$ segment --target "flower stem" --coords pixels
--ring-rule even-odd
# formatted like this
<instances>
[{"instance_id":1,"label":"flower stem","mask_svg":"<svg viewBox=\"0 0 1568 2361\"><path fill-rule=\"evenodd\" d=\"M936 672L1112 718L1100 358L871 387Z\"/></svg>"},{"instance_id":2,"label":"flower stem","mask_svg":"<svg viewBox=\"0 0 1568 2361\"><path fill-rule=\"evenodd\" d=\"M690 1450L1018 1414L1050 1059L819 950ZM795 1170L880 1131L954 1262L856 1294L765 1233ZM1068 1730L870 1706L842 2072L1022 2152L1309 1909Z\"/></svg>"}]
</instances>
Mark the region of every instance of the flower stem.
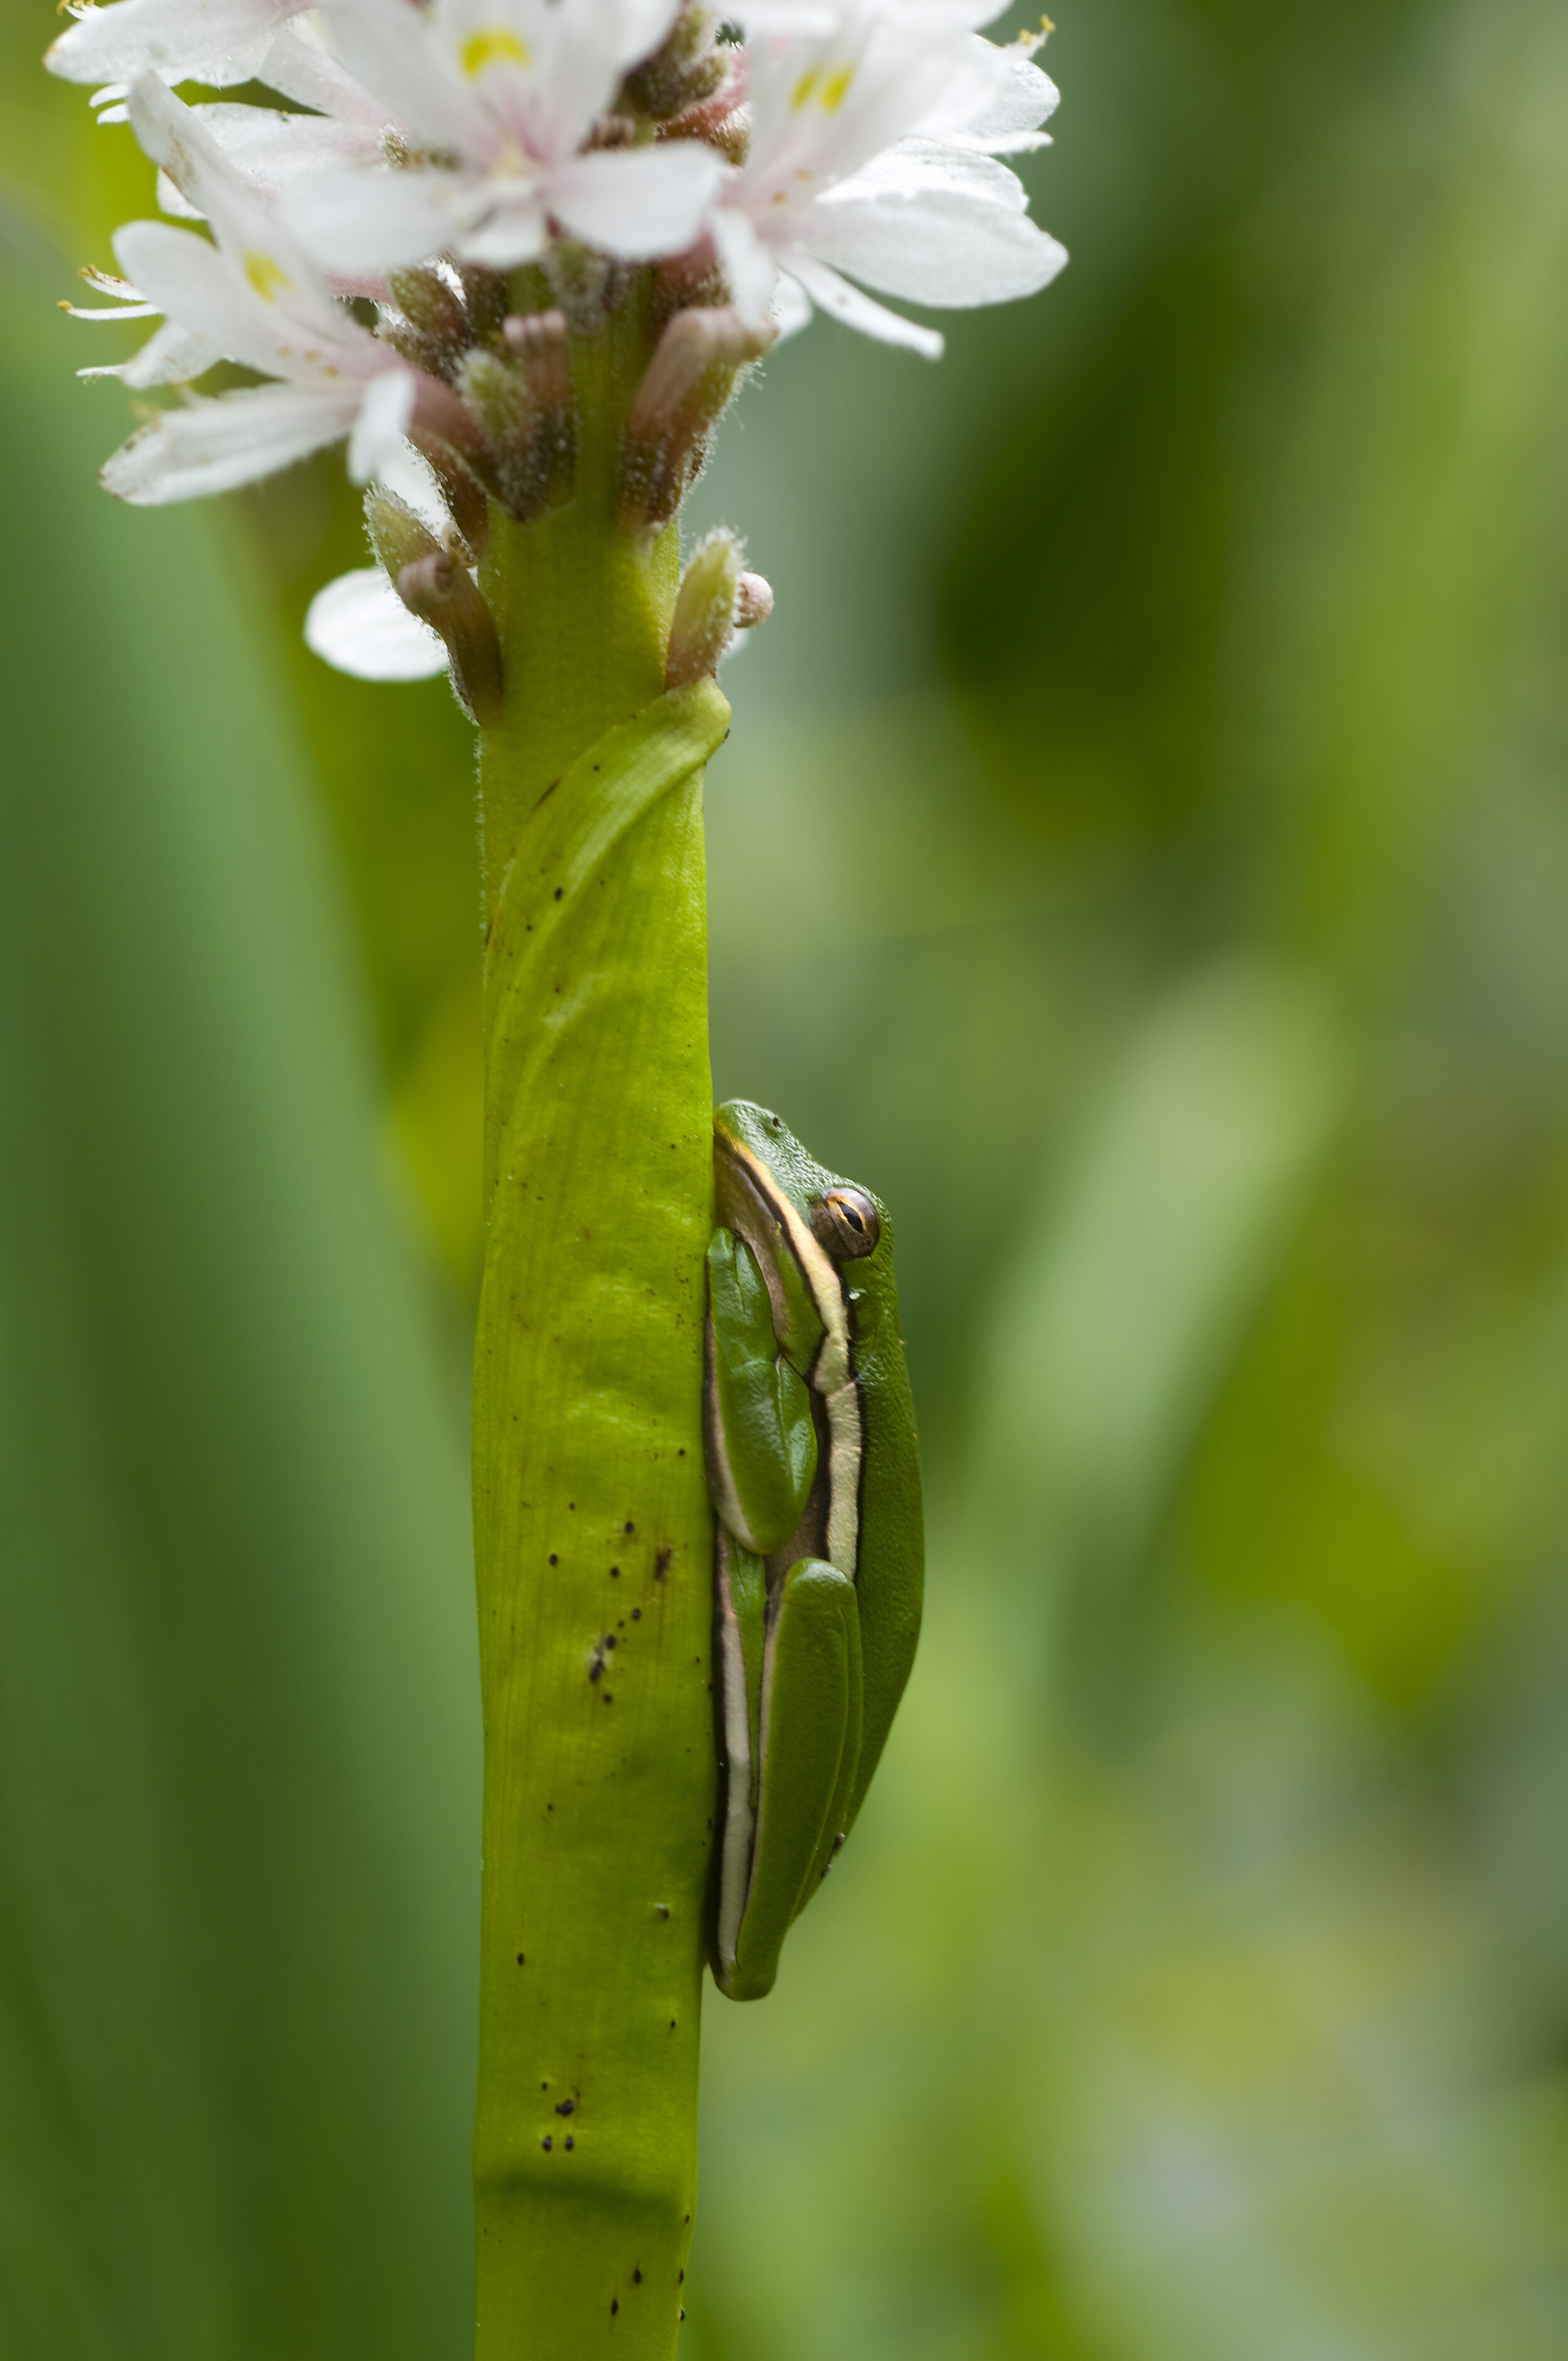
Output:
<instances>
[{"instance_id":1,"label":"flower stem","mask_svg":"<svg viewBox=\"0 0 1568 2361\"><path fill-rule=\"evenodd\" d=\"M481 745L486 909L486 1252L474 1376L474 1487L486 1752L480 2063L476 2154L479 2361L673 2355L695 2196L696 2085L703 1927L716 1790L711 1683L711 1527L701 1447L703 1256L713 1220L701 767L728 728L728 707L710 681L663 695L664 649L676 580L674 535L640 543L614 522L618 428L649 347L630 306L573 345L582 435L576 500L527 529L498 519L484 587L502 632L507 703Z\"/></svg>"}]
</instances>

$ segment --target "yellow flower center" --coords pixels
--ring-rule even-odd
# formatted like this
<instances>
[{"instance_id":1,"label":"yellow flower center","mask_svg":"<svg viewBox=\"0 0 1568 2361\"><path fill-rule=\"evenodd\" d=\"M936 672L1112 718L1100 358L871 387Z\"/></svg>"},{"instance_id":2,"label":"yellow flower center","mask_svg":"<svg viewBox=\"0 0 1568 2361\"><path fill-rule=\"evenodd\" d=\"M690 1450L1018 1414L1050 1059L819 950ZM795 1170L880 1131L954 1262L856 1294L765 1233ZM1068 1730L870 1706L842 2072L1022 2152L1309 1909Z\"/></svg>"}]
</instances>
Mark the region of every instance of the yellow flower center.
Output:
<instances>
[{"instance_id":1,"label":"yellow flower center","mask_svg":"<svg viewBox=\"0 0 1568 2361\"><path fill-rule=\"evenodd\" d=\"M251 287L264 302L272 302L280 293L291 288L293 282L274 258L258 250L247 250L244 257L245 275Z\"/></svg>"},{"instance_id":2,"label":"yellow flower center","mask_svg":"<svg viewBox=\"0 0 1568 2361\"><path fill-rule=\"evenodd\" d=\"M825 114L833 115L841 106L855 77L855 66L846 65L827 72L822 67L813 67L800 77L791 95L791 110L799 112L815 100Z\"/></svg>"},{"instance_id":3,"label":"yellow flower center","mask_svg":"<svg viewBox=\"0 0 1568 2361\"><path fill-rule=\"evenodd\" d=\"M494 64L504 61L525 67L531 63L531 53L525 42L507 26L496 25L477 30L465 40L459 54L462 71L468 79L476 79Z\"/></svg>"}]
</instances>

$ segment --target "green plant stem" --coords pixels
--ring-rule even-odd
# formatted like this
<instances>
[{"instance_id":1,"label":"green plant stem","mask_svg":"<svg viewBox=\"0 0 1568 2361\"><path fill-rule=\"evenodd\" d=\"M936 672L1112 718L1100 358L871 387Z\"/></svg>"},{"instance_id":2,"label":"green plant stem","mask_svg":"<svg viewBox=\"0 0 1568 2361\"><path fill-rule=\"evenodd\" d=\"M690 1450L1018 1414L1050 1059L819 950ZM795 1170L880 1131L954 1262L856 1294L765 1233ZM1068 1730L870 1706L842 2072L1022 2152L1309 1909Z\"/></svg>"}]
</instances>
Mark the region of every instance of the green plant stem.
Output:
<instances>
[{"instance_id":1,"label":"green plant stem","mask_svg":"<svg viewBox=\"0 0 1568 2361\"><path fill-rule=\"evenodd\" d=\"M499 520L484 585L502 631L507 704L480 752L486 909L486 1247L474 1380L475 1521L486 1746L479 2092L475 2148L479 2361L576 2361L601 2351L667 2361L674 2349L696 2184L696 2110L703 1926L716 1793L711 1667L711 1527L700 1446L704 1254L713 1218L701 766L728 727L728 708L711 682L663 697L664 648L677 574L673 533L640 544L613 521L617 429L648 349L640 322L621 314L574 352L584 437L574 504L526 530Z\"/></svg>"}]
</instances>

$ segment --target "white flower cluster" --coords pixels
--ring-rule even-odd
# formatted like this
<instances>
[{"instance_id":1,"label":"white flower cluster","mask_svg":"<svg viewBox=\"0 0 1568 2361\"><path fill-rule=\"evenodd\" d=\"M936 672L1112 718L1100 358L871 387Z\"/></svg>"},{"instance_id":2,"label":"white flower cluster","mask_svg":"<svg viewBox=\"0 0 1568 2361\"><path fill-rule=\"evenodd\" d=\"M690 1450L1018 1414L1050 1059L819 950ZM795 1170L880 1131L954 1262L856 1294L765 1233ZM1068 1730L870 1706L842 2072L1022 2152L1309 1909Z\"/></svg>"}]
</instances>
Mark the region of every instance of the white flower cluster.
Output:
<instances>
[{"instance_id":1,"label":"white flower cluster","mask_svg":"<svg viewBox=\"0 0 1568 2361\"><path fill-rule=\"evenodd\" d=\"M425 568L495 500L524 522L570 493L574 447L570 345L651 271L663 334L628 424L624 517L632 527L665 522L691 478L739 369L819 307L870 335L936 357L942 340L863 290L928 306L973 306L1032 294L1054 278L1066 256L1026 215L1025 190L998 156L1039 146L1057 95L1025 40L1001 48L979 35L988 0L746 0L734 21L684 0L328 0L307 11L294 0L85 0L46 62L94 92L101 121L128 121L159 170L159 205L182 223L132 222L114 240L122 277L84 274L110 304L77 316L162 322L133 360L89 374L181 389L107 463L105 484L130 501L158 503L242 485L345 436L356 481L380 480L431 527ZM406 677L411 644L391 629L378 660L360 618L352 668ZM274 93L278 103L182 103L174 87L185 82ZM189 390L220 362L237 363L264 381L205 396ZM446 661L422 623L417 629L424 670ZM356 576L331 594L346 613Z\"/></svg>"}]
</instances>

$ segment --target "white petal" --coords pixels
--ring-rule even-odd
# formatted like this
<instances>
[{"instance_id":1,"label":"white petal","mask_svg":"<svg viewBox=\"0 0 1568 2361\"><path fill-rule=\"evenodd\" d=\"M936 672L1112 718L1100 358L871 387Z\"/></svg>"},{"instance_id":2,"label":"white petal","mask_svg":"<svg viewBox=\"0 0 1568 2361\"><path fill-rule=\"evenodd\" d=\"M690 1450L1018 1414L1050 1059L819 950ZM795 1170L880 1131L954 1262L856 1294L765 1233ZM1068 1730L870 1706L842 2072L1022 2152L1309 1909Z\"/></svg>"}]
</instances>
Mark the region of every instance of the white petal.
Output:
<instances>
[{"instance_id":1,"label":"white petal","mask_svg":"<svg viewBox=\"0 0 1568 2361\"><path fill-rule=\"evenodd\" d=\"M854 176L824 193L818 204L855 203L868 198L909 198L954 194L1000 208L1003 212L1023 213L1028 197L1015 173L987 152L910 137L883 153Z\"/></svg>"},{"instance_id":2,"label":"white petal","mask_svg":"<svg viewBox=\"0 0 1568 2361\"><path fill-rule=\"evenodd\" d=\"M90 9L53 43L44 60L51 71L78 82L128 82L148 68L182 79L197 76L210 83L246 79L255 61L237 54L269 41L281 21L293 13L294 0L116 0L116 5Z\"/></svg>"},{"instance_id":3,"label":"white petal","mask_svg":"<svg viewBox=\"0 0 1568 2361\"><path fill-rule=\"evenodd\" d=\"M304 355L311 347L323 347L341 360L369 344L368 334L338 307L310 258L267 208L255 183L225 155L196 111L184 105L158 76L148 72L134 82L129 100L132 124L146 152L166 170L182 195L209 219L229 267L244 283L258 317L271 318L280 346Z\"/></svg>"},{"instance_id":4,"label":"white petal","mask_svg":"<svg viewBox=\"0 0 1568 2361\"><path fill-rule=\"evenodd\" d=\"M161 412L135 434L107 461L101 477L107 489L135 505L157 505L227 489L265 476L342 437L352 426L359 389L322 390L274 384L241 390Z\"/></svg>"},{"instance_id":5,"label":"white petal","mask_svg":"<svg viewBox=\"0 0 1568 2361\"><path fill-rule=\"evenodd\" d=\"M769 309L769 315L776 327L781 341L798 333L808 324L812 314L811 302L800 282L788 273L781 270Z\"/></svg>"},{"instance_id":6,"label":"white petal","mask_svg":"<svg viewBox=\"0 0 1568 2361\"><path fill-rule=\"evenodd\" d=\"M325 586L313 600L304 623L304 640L313 652L338 670L362 679L379 682L418 680L435 676L448 668L447 650L436 633L405 609L379 566L352 572Z\"/></svg>"},{"instance_id":7,"label":"white petal","mask_svg":"<svg viewBox=\"0 0 1568 2361\"><path fill-rule=\"evenodd\" d=\"M199 377L225 357L210 340L174 322L168 322L116 372L125 385L137 390L159 385L183 383Z\"/></svg>"},{"instance_id":8,"label":"white petal","mask_svg":"<svg viewBox=\"0 0 1568 2361\"><path fill-rule=\"evenodd\" d=\"M840 21L840 12L831 6L812 5L812 0L745 0L745 5L726 6L725 16L740 24L749 39L822 38L832 34Z\"/></svg>"},{"instance_id":9,"label":"white petal","mask_svg":"<svg viewBox=\"0 0 1568 2361\"><path fill-rule=\"evenodd\" d=\"M266 189L274 189L302 174L382 163L380 133L361 124L334 121L317 115L288 113L264 106L222 103L199 105L190 110L229 161Z\"/></svg>"},{"instance_id":10,"label":"white petal","mask_svg":"<svg viewBox=\"0 0 1568 2361\"><path fill-rule=\"evenodd\" d=\"M918 126L923 135L935 139L959 138L981 149L1008 149L1046 144L1037 127L1054 113L1060 96L1050 78L1032 63L1021 45L997 46L976 35L969 46L966 71L957 76L938 104Z\"/></svg>"},{"instance_id":11,"label":"white petal","mask_svg":"<svg viewBox=\"0 0 1568 2361\"><path fill-rule=\"evenodd\" d=\"M405 440L388 450L376 469L376 481L405 503L441 539L453 522L434 472L420 452Z\"/></svg>"},{"instance_id":12,"label":"white petal","mask_svg":"<svg viewBox=\"0 0 1568 2361\"><path fill-rule=\"evenodd\" d=\"M139 320L160 316L161 306L145 302L129 302L110 308L87 307L61 304L60 309L74 319L95 322Z\"/></svg>"},{"instance_id":13,"label":"white petal","mask_svg":"<svg viewBox=\"0 0 1568 2361\"><path fill-rule=\"evenodd\" d=\"M389 112L429 146L450 148L469 155L485 141L486 117L471 90L465 86L429 16L405 0L324 0L323 10L336 53L350 74L381 101Z\"/></svg>"},{"instance_id":14,"label":"white petal","mask_svg":"<svg viewBox=\"0 0 1568 2361\"><path fill-rule=\"evenodd\" d=\"M462 258L502 270L532 259L543 252L549 242L549 228L543 207L536 197L496 205L477 227L466 231L454 240L454 251Z\"/></svg>"},{"instance_id":15,"label":"white petal","mask_svg":"<svg viewBox=\"0 0 1568 2361\"><path fill-rule=\"evenodd\" d=\"M1016 207L956 186L902 194L890 191L859 193L848 183L817 204L797 234L814 255L894 296L939 307L970 307L1016 299L1036 292L1056 277L1067 260L1065 249ZM971 156L963 161L976 165L990 159Z\"/></svg>"},{"instance_id":16,"label":"white petal","mask_svg":"<svg viewBox=\"0 0 1568 2361\"><path fill-rule=\"evenodd\" d=\"M207 218L200 207L187 199L165 170L160 167L157 172L156 193L159 211L171 218L190 222L202 222Z\"/></svg>"},{"instance_id":17,"label":"white petal","mask_svg":"<svg viewBox=\"0 0 1568 2361\"><path fill-rule=\"evenodd\" d=\"M302 16L290 18L271 40L258 67L258 79L286 98L337 120L378 131L386 121L387 108L345 71L330 52L314 21Z\"/></svg>"},{"instance_id":18,"label":"white petal","mask_svg":"<svg viewBox=\"0 0 1568 2361\"><path fill-rule=\"evenodd\" d=\"M877 340L910 349L932 360L940 359L945 345L940 334L908 321L881 306L803 250L792 249L787 256L788 267L818 307Z\"/></svg>"},{"instance_id":19,"label":"white petal","mask_svg":"<svg viewBox=\"0 0 1568 2361\"><path fill-rule=\"evenodd\" d=\"M625 258L638 260L683 251L696 240L705 213L717 192L725 166L715 150L700 142L676 141L644 148L598 150L553 169L544 185L544 203L570 232L587 243Z\"/></svg>"},{"instance_id":20,"label":"white petal","mask_svg":"<svg viewBox=\"0 0 1568 2361\"><path fill-rule=\"evenodd\" d=\"M737 207L721 206L714 212L709 228L737 310L749 326L760 326L767 319L773 298L777 267L773 255L762 241L751 220Z\"/></svg>"},{"instance_id":21,"label":"white petal","mask_svg":"<svg viewBox=\"0 0 1568 2361\"><path fill-rule=\"evenodd\" d=\"M122 226L114 238L115 256L145 289L159 310L206 338L225 357L270 374L278 370L277 338L269 321L247 287L238 280L219 251L200 234L159 223L137 222Z\"/></svg>"},{"instance_id":22,"label":"white petal","mask_svg":"<svg viewBox=\"0 0 1568 2361\"><path fill-rule=\"evenodd\" d=\"M351 481L362 485L381 469L402 444L412 417L416 396L416 381L411 370L396 366L371 379L365 389L349 445L347 469Z\"/></svg>"},{"instance_id":23,"label":"white petal","mask_svg":"<svg viewBox=\"0 0 1568 2361\"><path fill-rule=\"evenodd\" d=\"M472 213L476 193L483 186L473 176L436 170L335 171L299 181L281 192L280 212L303 243L329 270L349 273L373 272L419 261L448 246Z\"/></svg>"}]
</instances>

